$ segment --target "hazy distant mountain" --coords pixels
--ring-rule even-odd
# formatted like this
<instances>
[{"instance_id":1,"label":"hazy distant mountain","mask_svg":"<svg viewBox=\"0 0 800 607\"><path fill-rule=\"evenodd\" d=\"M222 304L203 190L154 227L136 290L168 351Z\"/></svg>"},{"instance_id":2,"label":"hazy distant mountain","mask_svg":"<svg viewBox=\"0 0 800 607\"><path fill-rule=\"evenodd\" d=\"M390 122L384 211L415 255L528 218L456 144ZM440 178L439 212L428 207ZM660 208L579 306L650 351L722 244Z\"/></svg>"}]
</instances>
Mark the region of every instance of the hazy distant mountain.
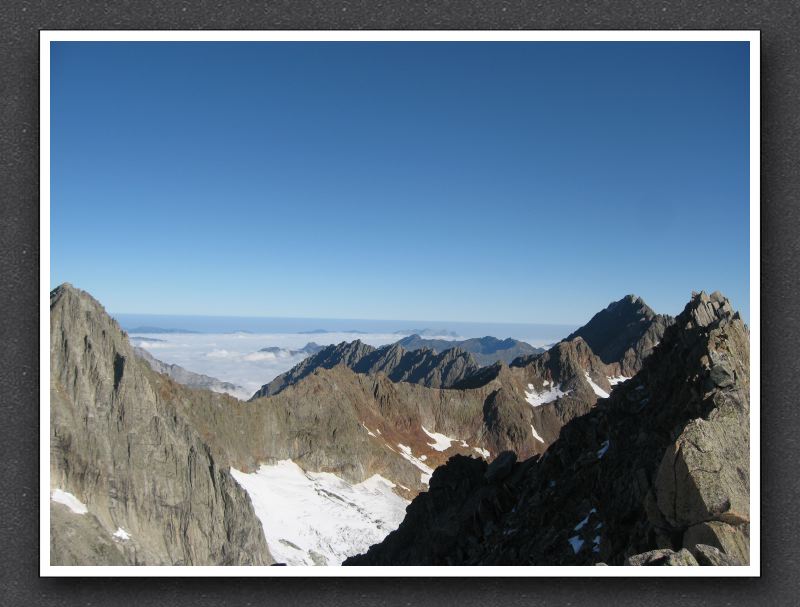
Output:
<instances>
[{"instance_id":1,"label":"hazy distant mountain","mask_svg":"<svg viewBox=\"0 0 800 607\"><path fill-rule=\"evenodd\" d=\"M307 335L316 334L342 333L355 334L362 334L366 336L367 332L359 330L352 329L348 330L335 330L317 329L312 330L298 331L297 334Z\"/></svg>"},{"instance_id":2,"label":"hazy distant mountain","mask_svg":"<svg viewBox=\"0 0 800 607\"><path fill-rule=\"evenodd\" d=\"M152 326L138 326L130 329L126 329L126 332L130 335L141 333L156 334L162 333L165 334L198 334L199 332L195 331L171 328L164 328Z\"/></svg>"},{"instance_id":3,"label":"hazy distant mountain","mask_svg":"<svg viewBox=\"0 0 800 607\"><path fill-rule=\"evenodd\" d=\"M482 366L490 365L498 361L511 363L516 357L540 354L546 350L540 348L536 348L524 342L509 338L503 340L493 337L472 338L464 340L426 339L417 334L413 334L396 342L407 350L427 348L437 352L441 352L451 348L458 348L472 354L476 361Z\"/></svg>"},{"instance_id":4,"label":"hazy distant mountain","mask_svg":"<svg viewBox=\"0 0 800 607\"><path fill-rule=\"evenodd\" d=\"M425 337L458 337L458 333L444 329L435 330L437 329L429 329L411 329L395 331L394 334L399 335L415 335Z\"/></svg>"},{"instance_id":5,"label":"hazy distant mountain","mask_svg":"<svg viewBox=\"0 0 800 607\"><path fill-rule=\"evenodd\" d=\"M134 347L134 353L147 362L154 371L165 374L177 382L186 386L193 388L199 388L211 390L220 393L226 393L237 397L242 395L244 388L228 382L225 382L213 377L193 372L175 364L168 364L152 356L146 349L139 347Z\"/></svg>"},{"instance_id":6,"label":"hazy distant mountain","mask_svg":"<svg viewBox=\"0 0 800 607\"><path fill-rule=\"evenodd\" d=\"M308 342L306 345L299 349L290 349L274 346L262 348L258 351L273 353L277 355L283 354L289 356L294 356L302 354L310 355L318 352L325 347L313 342Z\"/></svg>"}]
</instances>

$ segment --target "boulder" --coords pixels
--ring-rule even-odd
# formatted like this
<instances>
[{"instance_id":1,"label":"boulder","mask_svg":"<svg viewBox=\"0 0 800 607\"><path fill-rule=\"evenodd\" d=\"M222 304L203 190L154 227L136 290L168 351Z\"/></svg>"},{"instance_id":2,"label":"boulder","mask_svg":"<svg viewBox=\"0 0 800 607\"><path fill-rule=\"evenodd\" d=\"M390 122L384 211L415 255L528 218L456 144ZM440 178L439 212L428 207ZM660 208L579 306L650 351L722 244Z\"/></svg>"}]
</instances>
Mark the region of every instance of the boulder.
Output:
<instances>
[{"instance_id":1,"label":"boulder","mask_svg":"<svg viewBox=\"0 0 800 607\"><path fill-rule=\"evenodd\" d=\"M689 551L684 548L677 552L670 549L659 549L631 556L626 560L625 565L632 566L697 566L699 563Z\"/></svg>"},{"instance_id":2,"label":"boulder","mask_svg":"<svg viewBox=\"0 0 800 607\"><path fill-rule=\"evenodd\" d=\"M706 521L693 526L686 530L683 537L683 546L694 552L697 545L706 545L716 548L740 564L747 564L749 560L749 525L734 526L720 521Z\"/></svg>"},{"instance_id":3,"label":"boulder","mask_svg":"<svg viewBox=\"0 0 800 607\"><path fill-rule=\"evenodd\" d=\"M738 417L728 416L709 421L701 418L690 421L678 439L663 456L656 479L656 488L658 507L670 524L676 527L687 527L709 520L717 520L733 524L749 522L749 444L742 428L742 422Z\"/></svg>"},{"instance_id":4,"label":"boulder","mask_svg":"<svg viewBox=\"0 0 800 607\"><path fill-rule=\"evenodd\" d=\"M696 544L693 553L700 566L732 566L741 565L741 562L712 546L701 544Z\"/></svg>"}]
</instances>

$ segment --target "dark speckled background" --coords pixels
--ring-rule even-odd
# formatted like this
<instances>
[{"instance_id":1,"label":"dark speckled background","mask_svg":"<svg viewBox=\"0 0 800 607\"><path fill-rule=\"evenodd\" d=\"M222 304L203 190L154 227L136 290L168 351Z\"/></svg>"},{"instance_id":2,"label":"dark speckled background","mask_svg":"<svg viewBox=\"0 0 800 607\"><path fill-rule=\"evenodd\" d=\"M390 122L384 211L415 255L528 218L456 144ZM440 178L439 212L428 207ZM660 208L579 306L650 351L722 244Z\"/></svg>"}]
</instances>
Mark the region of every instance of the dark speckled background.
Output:
<instances>
[{"instance_id":1,"label":"dark speckled background","mask_svg":"<svg viewBox=\"0 0 800 607\"><path fill-rule=\"evenodd\" d=\"M535 1L455 2L318 1L78 2L55 1L6 2L0 6L0 288L3 297L0 318L0 476L0 553L0 605L195 605L355 605L496 605L511 606L608 604L617 606L652 605L795 605L800 595L797 520L800 499L795 461L800 448L796 399L798 370L798 257L800 89L800 6L795 2L696 1L690 2ZM756 579L390 579L64 579L38 578L38 404L39 248L38 173L38 33L39 29L760 29L762 33L762 278L763 293L762 366L762 578Z\"/></svg>"}]
</instances>

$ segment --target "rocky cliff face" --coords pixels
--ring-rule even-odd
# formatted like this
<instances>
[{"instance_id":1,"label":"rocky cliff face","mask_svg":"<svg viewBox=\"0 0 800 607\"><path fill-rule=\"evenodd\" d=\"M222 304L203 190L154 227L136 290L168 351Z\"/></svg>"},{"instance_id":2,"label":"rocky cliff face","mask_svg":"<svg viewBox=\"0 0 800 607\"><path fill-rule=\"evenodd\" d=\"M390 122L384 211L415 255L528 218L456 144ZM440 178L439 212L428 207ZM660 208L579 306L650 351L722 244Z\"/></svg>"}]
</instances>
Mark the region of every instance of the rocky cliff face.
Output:
<instances>
[{"instance_id":1,"label":"rocky cliff face","mask_svg":"<svg viewBox=\"0 0 800 607\"><path fill-rule=\"evenodd\" d=\"M51 564L148 564L225 565L270 564L272 560L260 525L247 496L180 412L181 407L164 388L184 390L162 375L159 383L146 363L137 358L123 331L89 295L64 284L51 293L51 491L69 494L85 507L86 513L54 504L51 519Z\"/></svg>"},{"instance_id":2,"label":"rocky cliff face","mask_svg":"<svg viewBox=\"0 0 800 607\"><path fill-rule=\"evenodd\" d=\"M428 493L420 494L409 506L405 520L395 532L361 556L349 559L345 564L542 564L746 564L749 558L749 331L724 296L696 294L674 324L666 329L660 344L644 362L641 371L584 415L569 421L544 455L518 462L515 453L500 454L492 463L456 455L434 473Z\"/></svg>"}]
</instances>

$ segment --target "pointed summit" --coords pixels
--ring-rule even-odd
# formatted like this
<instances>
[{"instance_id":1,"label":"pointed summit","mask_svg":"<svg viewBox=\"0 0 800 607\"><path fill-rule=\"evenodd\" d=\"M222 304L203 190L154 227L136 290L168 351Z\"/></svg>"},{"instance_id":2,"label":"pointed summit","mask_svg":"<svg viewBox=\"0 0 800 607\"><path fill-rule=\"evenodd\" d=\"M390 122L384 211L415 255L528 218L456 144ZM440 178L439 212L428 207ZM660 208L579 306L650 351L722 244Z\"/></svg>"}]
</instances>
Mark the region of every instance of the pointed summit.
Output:
<instances>
[{"instance_id":1,"label":"pointed summit","mask_svg":"<svg viewBox=\"0 0 800 607\"><path fill-rule=\"evenodd\" d=\"M583 338L592 350L605 364L619 363L623 374L627 376L634 375L641 367L642 361L659 342L665 330L673 321L672 317L657 314L638 296L630 294L617 301L611 303L603 310L594 315L588 323L571 334L565 339L569 340L579 337Z\"/></svg>"}]
</instances>

